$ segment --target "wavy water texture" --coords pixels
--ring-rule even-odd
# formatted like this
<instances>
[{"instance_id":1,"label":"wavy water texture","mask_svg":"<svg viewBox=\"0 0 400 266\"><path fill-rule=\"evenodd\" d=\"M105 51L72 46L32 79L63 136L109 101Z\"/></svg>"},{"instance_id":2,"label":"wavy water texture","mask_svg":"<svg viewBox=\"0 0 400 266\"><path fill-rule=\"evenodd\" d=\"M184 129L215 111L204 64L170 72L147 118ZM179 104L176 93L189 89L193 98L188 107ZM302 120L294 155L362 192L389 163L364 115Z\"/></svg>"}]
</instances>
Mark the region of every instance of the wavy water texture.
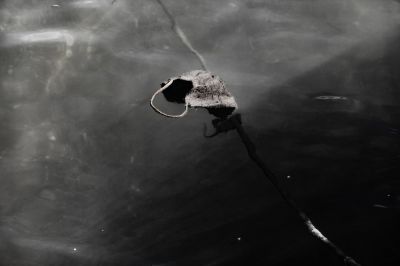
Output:
<instances>
[{"instance_id":1,"label":"wavy water texture","mask_svg":"<svg viewBox=\"0 0 400 266\"><path fill-rule=\"evenodd\" d=\"M171 27L171 21L156 1L100 0L45 1L3 0L0 4L0 236L0 265L204 265L238 263L245 266L251 257L264 264L289 265L294 264L319 265L337 262L299 228L272 189L258 184L255 177L260 174L248 161L241 144L234 134L221 134L211 139L202 138L202 125L211 119L208 114L199 110L178 121L165 121L148 108L147 102L163 80L200 67L199 60L184 45ZM398 118L399 54L397 50L400 6L398 1L352 0L268 0L177 1L163 0L181 30L212 71L221 77L237 101L250 135L254 137L260 154L281 177L291 176L282 180L313 218L313 223L332 240L366 265L389 265L399 259L394 251L395 213L399 205L398 180ZM181 108L160 103L161 109L177 114Z\"/></svg>"}]
</instances>

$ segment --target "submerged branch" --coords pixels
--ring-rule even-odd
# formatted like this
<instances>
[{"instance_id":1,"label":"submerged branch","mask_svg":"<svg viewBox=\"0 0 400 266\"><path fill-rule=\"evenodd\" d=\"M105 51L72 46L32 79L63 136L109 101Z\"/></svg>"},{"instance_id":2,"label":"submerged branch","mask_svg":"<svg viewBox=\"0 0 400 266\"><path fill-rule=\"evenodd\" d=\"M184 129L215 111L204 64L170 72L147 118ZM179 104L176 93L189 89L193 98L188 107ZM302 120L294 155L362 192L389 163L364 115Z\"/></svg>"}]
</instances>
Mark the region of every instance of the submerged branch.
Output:
<instances>
[{"instance_id":1,"label":"submerged branch","mask_svg":"<svg viewBox=\"0 0 400 266\"><path fill-rule=\"evenodd\" d=\"M238 133L242 140L242 141L246 148L249 156L257 165L263 172L281 196L285 201L293 210L297 212L298 216L302 219L308 230L312 235L324 243L334 251L345 263L345 265L360 266L354 259L346 255L343 251L320 232L313 224L310 219L295 203L287 194L284 189L279 186L278 180L274 173L270 170L268 168L261 159L256 152L255 146L252 142L247 134L241 124L241 119L239 113L231 117L227 120L220 122L223 123L231 123L235 126Z\"/></svg>"}]
</instances>

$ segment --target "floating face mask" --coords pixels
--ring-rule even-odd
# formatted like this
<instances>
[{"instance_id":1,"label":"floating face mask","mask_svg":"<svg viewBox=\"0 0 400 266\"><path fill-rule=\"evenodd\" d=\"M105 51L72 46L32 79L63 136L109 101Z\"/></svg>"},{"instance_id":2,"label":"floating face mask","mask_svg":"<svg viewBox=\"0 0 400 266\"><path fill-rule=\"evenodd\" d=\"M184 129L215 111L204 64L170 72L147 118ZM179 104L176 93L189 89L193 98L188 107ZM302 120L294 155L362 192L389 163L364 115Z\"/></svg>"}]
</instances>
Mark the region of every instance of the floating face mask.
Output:
<instances>
[{"instance_id":1,"label":"floating face mask","mask_svg":"<svg viewBox=\"0 0 400 266\"><path fill-rule=\"evenodd\" d=\"M150 103L152 108L157 112L165 116L175 118L182 117L187 114L189 107L195 108L202 107L207 109L212 114L220 118L225 118L228 116L238 107L233 96L228 91L225 87L225 85L221 78L207 71L201 70L194 70L173 78L168 79L167 82L161 84L162 87L153 94ZM162 92L168 101L172 102L185 104L185 110L182 114L176 115L167 114L159 110L154 104L155 97Z\"/></svg>"}]
</instances>

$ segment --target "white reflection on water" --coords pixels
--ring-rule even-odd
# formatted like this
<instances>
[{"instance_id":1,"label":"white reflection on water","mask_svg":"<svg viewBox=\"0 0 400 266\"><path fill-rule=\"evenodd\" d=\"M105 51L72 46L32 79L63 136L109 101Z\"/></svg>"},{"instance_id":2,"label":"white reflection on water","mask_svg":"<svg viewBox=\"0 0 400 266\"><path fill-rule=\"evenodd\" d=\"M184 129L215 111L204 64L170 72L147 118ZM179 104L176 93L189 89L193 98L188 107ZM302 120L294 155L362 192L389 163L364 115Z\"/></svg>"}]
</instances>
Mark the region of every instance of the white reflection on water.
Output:
<instances>
[{"instance_id":1,"label":"white reflection on water","mask_svg":"<svg viewBox=\"0 0 400 266\"><path fill-rule=\"evenodd\" d=\"M64 44L64 51L61 55L56 61L56 66L53 72L49 77L46 82L45 88L46 92L50 92L50 88L52 84L55 79L63 69L67 59L73 56L73 47L77 39L84 39L85 34L80 31L74 31L63 29L48 29L44 30L21 32L11 33L5 36L5 42L6 46L14 47L15 46L31 45L58 44Z\"/></svg>"},{"instance_id":2,"label":"white reflection on water","mask_svg":"<svg viewBox=\"0 0 400 266\"><path fill-rule=\"evenodd\" d=\"M69 48L73 46L77 37L77 35L81 36L85 35L81 32L75 32L63 29L47 29L49 30L44 30L21 32L15 32L4 35L4 41L2 46L16 46L30 44L60 43L65 43L66 47Z\"/></svg>"},{"instance_id":3,"label":"white reflection on water","mask_svg":"<svg viewBox=\"0 0 400 266\"><path fill-rule=\"evenodd\" d=\"M19 39L23 42L27 43L44 42L51 42L64 41L64 35L62 31L40 31L38 32L34 32L22 33ZM71 39L71 36L70 38L67 39Z\"/></svg>"},{"instance_id":4,"label":"white reflection on water","mask_svg":"<svg viewBox=\"0 0 400 266\"><path fill-rule=\"evenodd\" d=\"M88 0L84 0L82 1L75 1L71 3L71 7L72 6L79 8L98 8L105 5L105 1L98 1ZM108 4L109 6L109 3Z\"/></svg>"},{"instance_id":5,"label":"white reflection on water","mask_svg":"<svg viewBox=\"0 0 400 266\"><path fill-rule=\"evenodd\" d=\"M343 100L348 100L348 98L344 96L340 96L326 95L322 95L324 96L319 96L315 97L315 99L320 100L330 100L334 101Z\"/></svg>"},{"instance_id":6,"label":"white reflection on water","mask_svg":"<svg viewBox=\"0 0 400 266\"><path fill-rule=\"evenodd\" d=\"M78 250L87 248L87 246L79 244L66 241L56 241L49 239L26 238L16 237L12 239L12 243L17 246L22 247L33 249L33 250L54 252L67 255L70 254L76 254ZM80 256L85 256L85 254L80 253Z\"/></svg>"}]
</instances>

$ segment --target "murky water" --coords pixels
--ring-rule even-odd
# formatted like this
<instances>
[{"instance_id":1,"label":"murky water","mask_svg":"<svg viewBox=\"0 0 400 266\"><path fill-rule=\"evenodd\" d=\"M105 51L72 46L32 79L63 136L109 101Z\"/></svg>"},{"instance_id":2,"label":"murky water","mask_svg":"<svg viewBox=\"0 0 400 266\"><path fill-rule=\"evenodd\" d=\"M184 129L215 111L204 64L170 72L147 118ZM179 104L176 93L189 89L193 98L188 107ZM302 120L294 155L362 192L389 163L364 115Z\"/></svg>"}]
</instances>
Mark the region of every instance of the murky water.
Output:
<instances>
[{"instance_id":1,"label":"murky water","mask_svg":"<svg viewBox=\"0 0 400 266\"><path fill-rule=\"evenodd\" d=\"M50 1L3 0L0 7L0 265L344 265L337 257L308 234L304 227L271 186L265 185L262 173L249 158L236 132L232 131L210 138L203 138L203 127L206 122L210 132L212 116L202 109L192 110L182 119L167 119L154 112L148 105L150 97L163 80L200 67L197 59L180 40L171 27L171 22L157 1L100 0ZM191 43L204 58L210 70L223 78L229 90L236 98L246 131L253 140L261 157L279 177L282 184L325 234L362 265L399 265L398 229L400 202L399 160L400 114L399 106L400 70L400 5L398 1L353 0L183 1L163 0L165 4ZM168 103L159 98L158 103L165 110L177 114L185 107Z\"/></svg>"}]
</instances>

